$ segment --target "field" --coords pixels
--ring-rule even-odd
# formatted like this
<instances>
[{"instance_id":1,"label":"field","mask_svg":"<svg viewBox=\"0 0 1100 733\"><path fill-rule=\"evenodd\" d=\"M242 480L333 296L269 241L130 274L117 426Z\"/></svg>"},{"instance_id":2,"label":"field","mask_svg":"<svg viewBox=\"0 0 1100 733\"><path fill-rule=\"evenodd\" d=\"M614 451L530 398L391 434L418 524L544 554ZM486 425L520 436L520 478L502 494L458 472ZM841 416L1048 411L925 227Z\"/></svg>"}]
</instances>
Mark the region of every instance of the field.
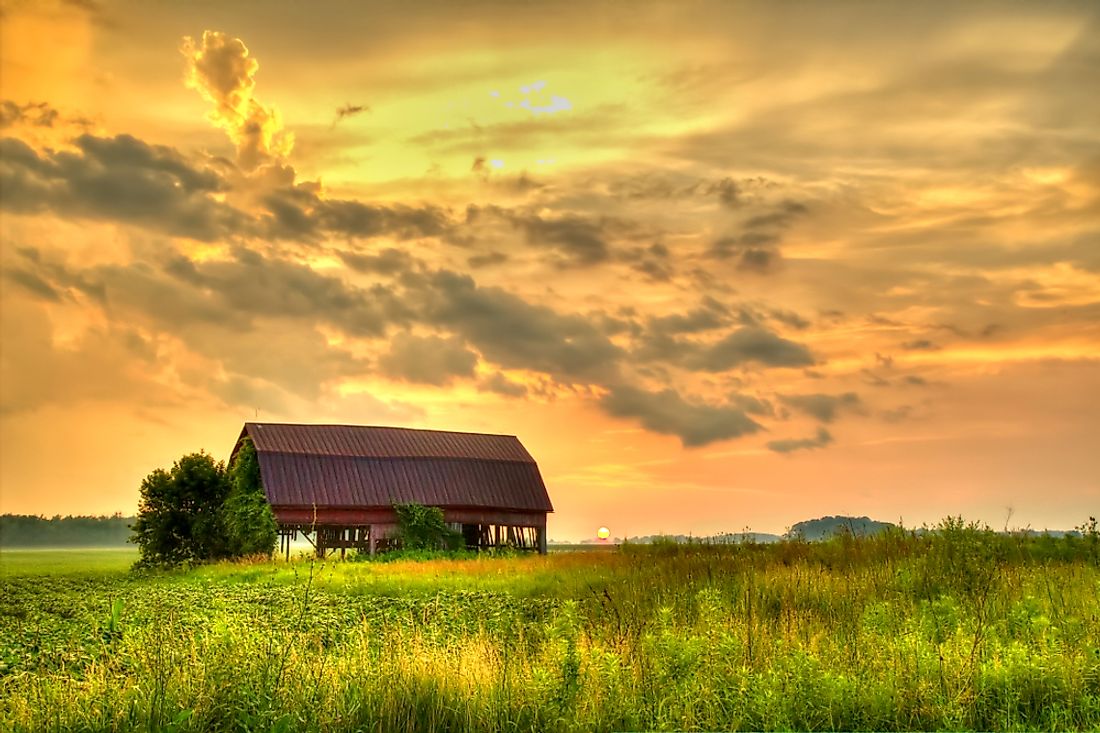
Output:
<instances>
[{"instance_id":1,"label":"field","mask_svg":"<svg viewBox=\"0 0 1100 733\"><path fill-rule=\"evenodd\" d=\"M1100 730L1100 548L1095 534L1061 539L998 535L952 521L935 534L888 533L874 538L736 546L662 545L556 553L546 557L490 557L359 562L236 563L167 572L129 573L126 553L1 553L0 561L0 730L373 731L838 730Z\"/></svg>"}]
</instances>

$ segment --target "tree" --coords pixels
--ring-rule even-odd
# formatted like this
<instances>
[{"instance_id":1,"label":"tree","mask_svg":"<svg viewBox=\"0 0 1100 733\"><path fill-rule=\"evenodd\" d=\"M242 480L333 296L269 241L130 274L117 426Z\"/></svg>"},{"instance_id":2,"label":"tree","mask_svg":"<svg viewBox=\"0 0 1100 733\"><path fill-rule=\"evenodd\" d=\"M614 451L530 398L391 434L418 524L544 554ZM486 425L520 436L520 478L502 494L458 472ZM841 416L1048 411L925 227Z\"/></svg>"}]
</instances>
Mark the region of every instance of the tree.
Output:
<instances>
[{"instance_id":1,"label":"tree","mask_svg":"<svg viewBox=\"0 0 1100 733\"><path fill-rule=\"evenodd\" d=\"M254 444L249 437L245 437L235 455L229 469L230 490L224 505L223 512L230 552L236 556L263 554L269 555L274 551L277 539L277 526L274 515L263 490L260 468Z\"/></svg>"},{"instance_id":2,"label":"tree","mask_svg":"<svg viewBox=\"0 0 1100 733\"><path fill-rule=\"evenodd\" d=\"M172 565L223 558L229 554L222 514L223 505L231 488L224 465L203 452L182 456L169 471L157 468L143 480L138 517L133 526L131 541L139 546L142 566Z\"/></svg>"}]
</instances>

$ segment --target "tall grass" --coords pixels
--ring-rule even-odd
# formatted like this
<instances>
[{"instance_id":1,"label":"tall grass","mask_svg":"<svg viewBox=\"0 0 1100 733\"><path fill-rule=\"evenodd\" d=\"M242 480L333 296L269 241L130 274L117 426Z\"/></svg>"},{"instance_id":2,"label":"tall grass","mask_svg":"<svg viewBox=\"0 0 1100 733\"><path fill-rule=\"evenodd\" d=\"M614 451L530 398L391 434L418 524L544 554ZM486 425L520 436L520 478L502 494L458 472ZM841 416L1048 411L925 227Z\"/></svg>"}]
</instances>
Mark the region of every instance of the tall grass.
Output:
<instances>
[{"instance_id":1,"label":"tall grass","mask_svg":"<svg viewBox=\"0 0 1100 733\"><path fill-rule=\"evenodd\" d=\"M617 552L413 562L211 566L191 571L120 578L6 579L0 614L0 730L600 731L641 729L690 730L1087 730L1100 728L1100 555L1091 537L1060 539L1000 535L951 519L929 534L893 532L871 538L842 537L824 544L627 546Z\"/></svg>"}]
</instances>

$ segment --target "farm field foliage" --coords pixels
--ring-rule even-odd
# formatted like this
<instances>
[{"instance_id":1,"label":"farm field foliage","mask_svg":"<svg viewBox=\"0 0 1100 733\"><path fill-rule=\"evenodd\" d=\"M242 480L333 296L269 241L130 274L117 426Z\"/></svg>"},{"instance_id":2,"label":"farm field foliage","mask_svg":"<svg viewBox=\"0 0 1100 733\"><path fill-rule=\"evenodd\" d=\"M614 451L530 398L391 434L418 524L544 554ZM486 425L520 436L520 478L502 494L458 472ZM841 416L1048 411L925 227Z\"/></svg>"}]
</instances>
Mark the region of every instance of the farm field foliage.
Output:
<instances>
[{"instance_id":1,"label":"farm field foliage","mask_svg":"<svg viewBox=\"0 0 1100 733\"><path fill-rule=\"evenodd\" d=\"M1094 730L1100 727L1100 553L1095 532L1062 538L1001 535L951 519L930 535L893 531L869 538L842 537L823 543L625 546L613 552L379 562L236 562L162 573L63 564L45 575L19 555L0 554L0 730L373 731L829 730Z\"/></svg>"}]
</instances>

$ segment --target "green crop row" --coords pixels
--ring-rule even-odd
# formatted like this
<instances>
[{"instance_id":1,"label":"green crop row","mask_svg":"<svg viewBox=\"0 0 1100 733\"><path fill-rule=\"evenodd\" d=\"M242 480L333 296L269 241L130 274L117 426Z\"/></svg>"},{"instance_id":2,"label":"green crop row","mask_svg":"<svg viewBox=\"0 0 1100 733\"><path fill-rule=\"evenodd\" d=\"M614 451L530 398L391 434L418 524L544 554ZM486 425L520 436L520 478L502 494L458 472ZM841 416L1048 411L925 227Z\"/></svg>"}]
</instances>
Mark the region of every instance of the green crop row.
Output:
<instances>
[{"instance_id":1,"label":"green crop row","mask_svg":"<svg viewBox=\"0 0 1100 733\"><path fill-rule=\"evenodd\" d=\"M51 576L7 575L0 583L0 730L373 731L848 730L1100 730L1100 564L1089 536L1062 539L1005 536L953 521L928 534L893 532L870 538L843 537L823 544L628 546L613 552L576 552L544 557L474 557L368 562L225 563L169 573L74 572Z\"/></svg>"}]
</instances>

